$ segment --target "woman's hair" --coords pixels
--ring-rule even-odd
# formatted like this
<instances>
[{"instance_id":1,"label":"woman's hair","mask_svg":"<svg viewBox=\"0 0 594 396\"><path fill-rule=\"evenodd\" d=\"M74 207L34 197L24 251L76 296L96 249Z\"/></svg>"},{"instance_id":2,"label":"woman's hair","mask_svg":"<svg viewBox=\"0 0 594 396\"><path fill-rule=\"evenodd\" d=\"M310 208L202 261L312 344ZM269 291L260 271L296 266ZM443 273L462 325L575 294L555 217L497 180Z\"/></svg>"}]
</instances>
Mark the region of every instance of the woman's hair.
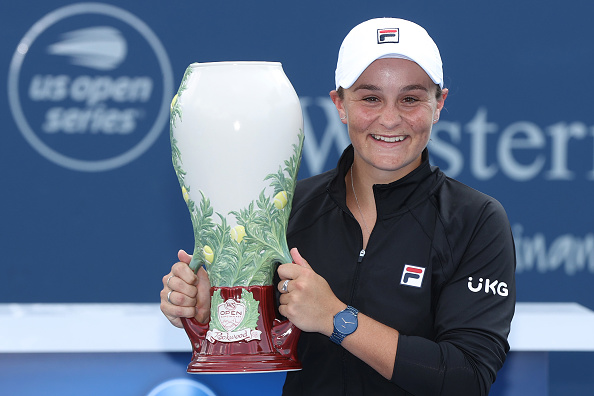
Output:
<instances>
[{"instance_id":1,"label":"woman's hair","mask_svg":"<svg viewBox=\"0 0 594 396\"><path fill-rule=\"evenodd\" d=\"M436 99L440 99L443 93L443 91L439 84L435 84L436 88ZM343 100L344 98L344 89L343 87L339 87L337 90L337 93L340 99Z\"/></svg>"}]
</instances>

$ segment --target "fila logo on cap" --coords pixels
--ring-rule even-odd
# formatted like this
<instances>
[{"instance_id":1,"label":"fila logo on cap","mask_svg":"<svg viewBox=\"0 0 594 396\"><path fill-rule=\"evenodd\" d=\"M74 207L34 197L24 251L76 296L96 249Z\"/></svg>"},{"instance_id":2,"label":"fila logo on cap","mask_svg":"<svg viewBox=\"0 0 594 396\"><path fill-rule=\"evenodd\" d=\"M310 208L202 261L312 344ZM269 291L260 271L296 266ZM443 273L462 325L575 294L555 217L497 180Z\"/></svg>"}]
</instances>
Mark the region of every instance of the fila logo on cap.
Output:
<instances>
[{"instance_id":1,"label":"fila logo on cap","mask_svg":"<svg viewBox=\"0 0 594 396\"><path fill-rule=\"evenodd\" d=\"M401 280L401 284L414 287L421 287L424 274L426 268L409 265L405 265L402 276Z\"/></svg>"},{"instance_id":2,"label":"fila logo on cap","mask_svg":"<svg viewBox=\"0 0 594 396\"><path fill-rule=\"evenodd\" d=\"M399 41L399 29L397 28L392 28L388 29L378 29L377 32L377 40L378 44L389 43L398 43Z\"/></svg>"}]
</instances>

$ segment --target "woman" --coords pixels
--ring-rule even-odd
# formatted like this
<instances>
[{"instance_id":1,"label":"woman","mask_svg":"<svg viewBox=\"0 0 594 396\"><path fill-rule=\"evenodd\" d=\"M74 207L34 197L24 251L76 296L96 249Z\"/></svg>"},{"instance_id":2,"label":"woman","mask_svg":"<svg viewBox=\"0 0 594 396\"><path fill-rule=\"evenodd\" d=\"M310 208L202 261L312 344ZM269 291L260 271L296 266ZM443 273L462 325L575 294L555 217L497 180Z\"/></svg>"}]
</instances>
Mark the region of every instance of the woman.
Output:
<instances>
[{"instance_id":1,"label":"woman","mask_svg":"<svg viewBox=\"0 0 594 396\"><path fill-rule=\"evenodd\" d=\"M432 126L437 122L449 91L443 87L442 61L436 45L423 28L403 19L379 18L359 24L347 35L341 47L336 70L336 89L330 93L341 120L347 125L350 141L335 170L298 182L287 236L294 262L279 266L280 313L302 330L298 351L304 370L288 373L283 395L486 395L509 350L507 338L515 304L515 261L513 241L505 211L497 201L445 176L440 170L429 165L427 148ZM174 325L181 326L180 317L193 317L202 322L208 320L209 284L204 269L195 276L187 266L190 256L180 251L179 261L163 279L161 309Z\"/></svg>"}]
</instances>

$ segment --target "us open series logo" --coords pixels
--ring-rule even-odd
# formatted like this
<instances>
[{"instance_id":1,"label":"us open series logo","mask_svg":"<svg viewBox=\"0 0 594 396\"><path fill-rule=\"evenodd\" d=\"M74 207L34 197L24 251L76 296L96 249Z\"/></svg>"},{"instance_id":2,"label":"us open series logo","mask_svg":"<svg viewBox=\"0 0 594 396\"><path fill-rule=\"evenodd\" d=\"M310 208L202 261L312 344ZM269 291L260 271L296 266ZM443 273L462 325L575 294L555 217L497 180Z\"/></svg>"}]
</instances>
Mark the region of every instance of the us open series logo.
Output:
<instances>
[{"instance_id":1,"label":"us open series logo","mask_svg":"<svg viewBox=\"0 0 594 396\"><path fill-rule=\"evenodd\" d=\"M169 59L159 39L144 22L126 10L110 5L95 3L79 3L60 8L44 16L30 28L18 45L11 62L8 79L8 92L10 108L18 128L26 140L38 153L54 163L73 170L95 172L118 168L140 157L155 141L168 124L170 99L173 91L173 75Z\"/></svg>"}]
</instances>

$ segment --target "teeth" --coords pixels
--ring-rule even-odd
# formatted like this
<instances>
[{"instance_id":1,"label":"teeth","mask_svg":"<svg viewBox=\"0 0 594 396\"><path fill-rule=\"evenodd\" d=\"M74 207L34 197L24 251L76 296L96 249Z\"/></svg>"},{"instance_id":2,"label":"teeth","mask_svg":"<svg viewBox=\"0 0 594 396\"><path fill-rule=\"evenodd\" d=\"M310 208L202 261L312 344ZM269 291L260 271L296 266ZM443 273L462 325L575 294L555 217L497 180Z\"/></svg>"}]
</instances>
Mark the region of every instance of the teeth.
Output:
<instances>
[{"instance_id":1,"label":"teeth","mask_svg":"<svg viewBox=\"0 0 594 396\"><path fill-rule=\"evenodd\" d=\"M391 143L396 142L402 141L406 138L404 137L406 136L383 137L385 136L376 135L372 135L372 136L374 139L383 141Z\"/></svg>"}]
</instances>

